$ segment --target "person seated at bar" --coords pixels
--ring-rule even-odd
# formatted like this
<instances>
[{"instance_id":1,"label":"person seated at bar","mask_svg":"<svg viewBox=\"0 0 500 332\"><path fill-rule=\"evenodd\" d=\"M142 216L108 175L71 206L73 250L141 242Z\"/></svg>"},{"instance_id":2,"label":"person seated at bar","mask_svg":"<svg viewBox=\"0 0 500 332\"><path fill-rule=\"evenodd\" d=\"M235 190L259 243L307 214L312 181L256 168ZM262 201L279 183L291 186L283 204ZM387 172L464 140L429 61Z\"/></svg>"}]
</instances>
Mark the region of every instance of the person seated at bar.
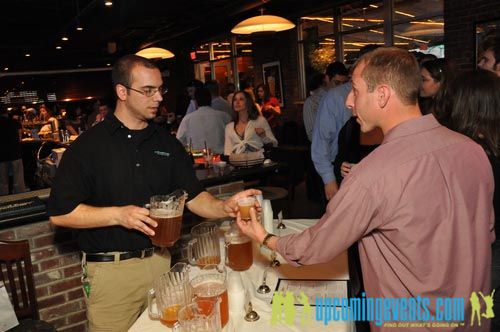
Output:
<instances>
[{"instance_id":1,"label":"person seated at bar","mask_svg":"<svg viewBox=\"0 0 500 332\"><path fill-rule=\"evenodd\" d=\"M270 90L269 85L265 84L261 84L256 87L257 95L257 102L260 106L261 112L268 122L271 128L274 129L278 125L277 121L277 117L281 114L280 101L275 97L270 95Z\"/></svg>"},{"instance_id":2,"label":"person seated at bar","mask_svg":"<svg viewBox=\"0 0 500 332\"><path fill-rule=\"evenodd\" d=\"M185 146L191 142L192 148L197 149L209 148L216 154L224 154L225 127L231 121L231 117L226 113L210 107L211 103L211 95L207 87L196 88L195 95L195 102L197 107L197 111L186 115L182 120L177 131L177 138Z\"/></svg>"},{"instance_id":3,"label":"person seated at bar","mask_svg":"<svg viewBox=\"0 0 500 332\"><path fill-rule=\"evenodd\" d=\"M94 126L102 122L103 122L110 110L108 103L104 102L102 102L98 107L98 112L96 115L95 119L91 125L92 126Z\"/></svg>"},{"instance_id":4,"label":"person seated at bar","mask_svg":"<svg viewBox=\"0 0 500 332\"><path fill-rule=\"evenodd\" d=\"M232 107L235 114L235 120L226 125L225 134L224 155L237 154L262 150L265 144L270 144L275 147L278 143L267 121L258 111L255 107L254 102L250 94L245 91L239 91L234 94Z\"/></svg>"},{"instance_id":5,"label":"person seated at bar","mask_svg":"<svg viewBox=\"0 0 500 332\"><path fill-rule=\"evenodd\" d=\"M40 107L40 120L42 123L46 123L46 124L42 126L38 134L41 135L45 135L53 133L57 133L59 129L59 122L56 117L53 116L53 113L51 109L46 107L43 103Z\"/></svg>"},{"instance_id":6,"label":"person seated at bar","mask_svg":"<svg viewBox=\"0 0 500 332\"><path fill-rule=\"evenodd\" d=\"M258 190L245 190L224 201L218 200L206 191L198 180L184 147L164 128L160 127L153 122L164 92L161 72L153 62L135 55L126 55L115 62L112 72L112 79L117 101L115 111L108 113L104 121L83 133L65 152L59 165L48 203L47 212L53 225L78 229L78 243L82 253L82 284L85 295L90 331L126 331L147 306L147 293L156 278L170 269L170 255L167 251L153 247L150 237L154 235L157 222L152 219L149 210L143 207L155 195L165 195L182 188L188 195L186 206L193 213L206 218L222 218L235 215L238 210L237 199L260 194Z\"/></svg>"},{"instance_id":7,"label":"person seated at bar","mask_svg":"<svg viewBox=\"0 0 500 332\"><path fill-rule=\"evenodd\" d=\"M440 125L431 113L422 117L418 104L420 72L416 59L406 50L391 47L377 49L364 55L356 62L352 78L352 88L346 102L365 133L379 127L384 135L383 143L359 163L344 180L337 194L329 201L326 212L318 223L300 233L279 237L267 233L257 219L256 211L251 207L251 221L243 221L238 214L237 222L242 231L259 243L279 252L291 264L297 266L329 262L358 240L366 298L428 298L429 321L438 312L437 298L462 298L464 302L464 327L456 329L462 331L490 331L490 319L483 319L480 325L470 326L471 308L470 298L474 291L490 295L491 245L494 239L493 178L487 155L481 147L469 138ZM371 331L384 331L389 328L370 322ZM408 331L421 331L419 327Z\"/></svg>"},{"instance_id":8,"label":"person seated at bar","mask_svg":"<svg viewBox=\"0 0 500 332\"><path fill-rule=\"evenodd\" d=\"M65 127L68 131L70 135L78 135L80 131L83 131L84 127L84 123L81 116L81 109L79 106L76 108L72 107L68 107L67 111L66 112Z\"/></svg>"}]
</instances>

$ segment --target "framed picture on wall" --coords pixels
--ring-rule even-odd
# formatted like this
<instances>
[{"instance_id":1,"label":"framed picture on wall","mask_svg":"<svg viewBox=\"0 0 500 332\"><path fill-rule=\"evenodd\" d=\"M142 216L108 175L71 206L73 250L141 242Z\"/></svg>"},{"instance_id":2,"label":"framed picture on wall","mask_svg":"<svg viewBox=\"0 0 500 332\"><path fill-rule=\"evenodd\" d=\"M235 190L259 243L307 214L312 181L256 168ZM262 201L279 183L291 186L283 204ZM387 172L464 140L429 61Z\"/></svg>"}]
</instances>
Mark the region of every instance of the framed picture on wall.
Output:
<instances>
[{"instance_id":1,"label":"framed picture on wall","mask_svg":"<svg viewBox=\"0 0 500 332\"><path fill-rule=\"evenodd\" d=\"M482 49L481 48L483 42L488 38L494 37L496 35L497 38L500 38L500 18L496 18L491 20L485 21L475 22L475 39L476 45L475 59L474 59L476 66L480 60L481 54Z\"/></svg>"},{"instance_id":2,"label":"framed picture on wall","mask_svg":"<svg viewBox=\"0 0 500 332\"><path fill-rule=\"evenodd\" d=\"M283 107L284 105L283 95L282 80L280 62L278 61L271 62L262 64L263 75L263 79L264 83L269 85L270 91L270 95L276 97L280 102L280 106Z\"/></svg>"}]
</instances>

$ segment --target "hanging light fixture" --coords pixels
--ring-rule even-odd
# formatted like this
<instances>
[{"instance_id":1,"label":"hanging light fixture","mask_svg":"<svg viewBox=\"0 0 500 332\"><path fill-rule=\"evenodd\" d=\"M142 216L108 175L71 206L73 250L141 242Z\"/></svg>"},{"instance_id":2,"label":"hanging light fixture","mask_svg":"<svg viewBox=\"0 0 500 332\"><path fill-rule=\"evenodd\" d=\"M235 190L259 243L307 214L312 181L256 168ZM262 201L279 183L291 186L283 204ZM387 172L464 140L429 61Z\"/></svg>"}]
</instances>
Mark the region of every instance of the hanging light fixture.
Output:
<instances>
[{"instance_id":1,"label":"hanging light fixture","mask_svg":"<svg viewBox=\"0 0 500 332\"><path fill-rule=\"evenodd\" d=\"M161 48L154 47L150 47L150 48L143 49L136 53L136 55L146 58L151 59L164 59L171 58L175 56L171 51Z\"/></svg>"},{"instance_id":2,"label":"hanging light fixture","mask_svg":"<svg viewBox=\"0 0 500 332\"><path fill-rule=\"evenodd\" d=\"M276 32L288 30L293 28L296 26L292 22L284 18L279 16L269 15L263 15L263 9L261 9L261 15L250 18L243 21L236 25L231 31L234 34L248 34L264 32Z\"/></svg>"}]
</instances>

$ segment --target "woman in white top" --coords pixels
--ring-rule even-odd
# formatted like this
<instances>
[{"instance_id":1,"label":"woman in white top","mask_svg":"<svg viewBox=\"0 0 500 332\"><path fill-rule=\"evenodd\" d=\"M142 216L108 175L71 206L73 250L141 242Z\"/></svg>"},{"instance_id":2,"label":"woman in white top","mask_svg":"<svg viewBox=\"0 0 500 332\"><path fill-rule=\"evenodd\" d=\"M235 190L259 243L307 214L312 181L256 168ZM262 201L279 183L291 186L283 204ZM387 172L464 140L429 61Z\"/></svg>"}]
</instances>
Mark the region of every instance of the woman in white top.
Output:
<instances>
[{"instance_id":1,"label":"woman in white top","mask_svg":"<svg viewBox=\"0 0 500 332\"><path fill-rule=\"evenodd\" d=\"M225 139L224 154L227 155L258 151L262 149L264 144L271 143L274 147L279 144L275 138L267 121L263 116L259 115L258 111L255 107L251 96L246 91L239 91L234 94L232 106L235 114L235 121L228 124L225 129Z\"/></svg>"}]
</instances>

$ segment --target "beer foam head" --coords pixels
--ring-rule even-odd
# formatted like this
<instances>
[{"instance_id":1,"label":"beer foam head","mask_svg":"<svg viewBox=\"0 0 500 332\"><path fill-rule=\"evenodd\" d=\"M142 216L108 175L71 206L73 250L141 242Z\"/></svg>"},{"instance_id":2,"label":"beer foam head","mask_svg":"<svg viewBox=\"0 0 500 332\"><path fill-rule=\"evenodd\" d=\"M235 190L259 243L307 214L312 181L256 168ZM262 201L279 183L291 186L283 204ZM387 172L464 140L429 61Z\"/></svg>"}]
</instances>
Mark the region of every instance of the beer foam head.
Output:
<instances>
[{"instance_id":1,"label":"beer foam head","mask_svg":"<svg viewBox=\"0 0 500 332\"><path fill-rule=\"evenodd\" d=\"M166 209L151 209L150 212L150 217L155 218L170 218L177 217L182 215L182 211Z\"/></svg>"}]
</instances>

